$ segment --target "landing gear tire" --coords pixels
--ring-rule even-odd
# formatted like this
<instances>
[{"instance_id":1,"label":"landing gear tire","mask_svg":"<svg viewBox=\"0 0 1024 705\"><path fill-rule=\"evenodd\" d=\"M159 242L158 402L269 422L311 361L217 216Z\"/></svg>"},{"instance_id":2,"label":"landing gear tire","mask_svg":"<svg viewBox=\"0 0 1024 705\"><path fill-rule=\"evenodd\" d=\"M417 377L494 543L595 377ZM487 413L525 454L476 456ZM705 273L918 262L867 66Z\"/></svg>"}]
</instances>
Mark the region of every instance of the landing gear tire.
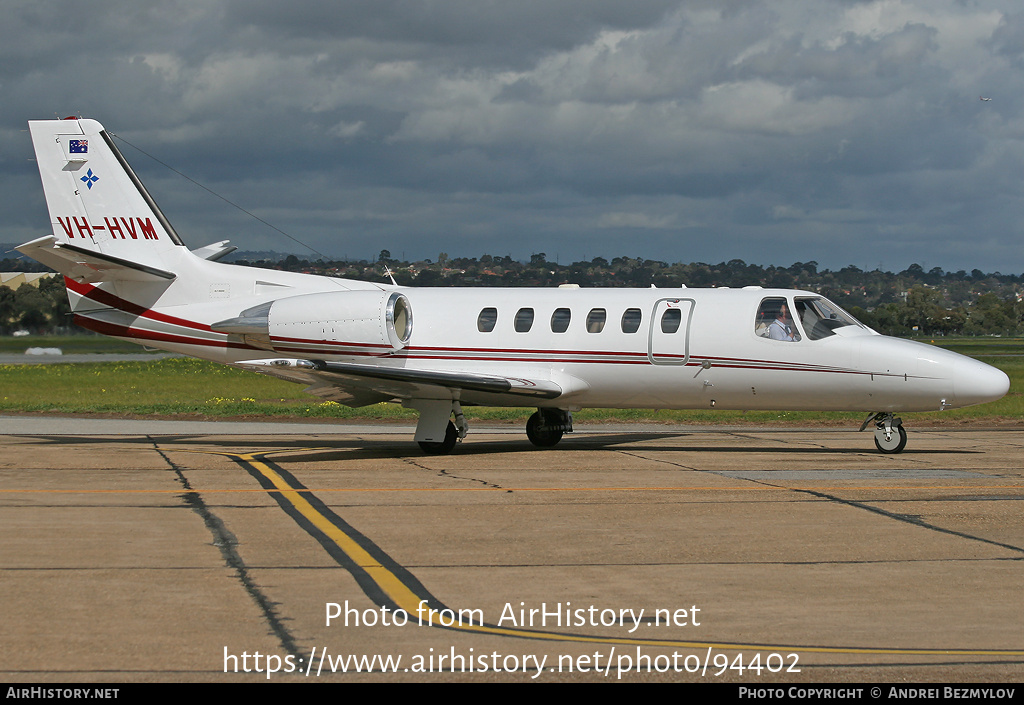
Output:
<instances>
[{"instance_id":1,"label":"landing gear tire","mask_svg":"<svg viewBox=\"0 0 1024 705\"><path fill-rule=\"evenodd\" d=\"M874 437L876 448L881 452L887 454L894 454L902 452L907 442L907 433L901 424L892 428L888 438L883 428L875 429Z\"/></svg>"},{"instance_id":2,"label":"landing gear tire","mask_svg":"<svg viewBox=\"0 0 1024 705\"><path fill-rule=\"evenodd\" d=\"M526 433L531 443L536 446L543 448L552 447L559 443L563 436L563 430L559 429L555 430L547 426L540 410L531 415L526 425Z\"/></svg>"},{"instance_id":3,"label":"landing gear tire","mask_svg":"<svg viewBox=\"0 0 1024 705\"><path fill-rule=\"evenodd\" d=\"M420 441L419 445L425 453L433 455L444 455L450 453L456 444L458 437L458 432L453 422L449 421L447 426L444 440L439 442L427 441Z\"/></svg>"}]
</instances>

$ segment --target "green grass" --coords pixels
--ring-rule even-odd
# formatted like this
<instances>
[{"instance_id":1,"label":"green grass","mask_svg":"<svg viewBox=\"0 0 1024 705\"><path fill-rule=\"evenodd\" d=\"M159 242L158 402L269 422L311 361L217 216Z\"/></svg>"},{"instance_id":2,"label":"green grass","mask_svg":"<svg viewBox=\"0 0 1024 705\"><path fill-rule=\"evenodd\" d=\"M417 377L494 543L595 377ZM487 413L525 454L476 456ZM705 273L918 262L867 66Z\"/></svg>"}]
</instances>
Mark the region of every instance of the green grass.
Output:
<instances>
[{"instance_id":1,"label":"green grass","mask_svg":"<svg viewBox=\"0 0 1024 705\"><path fill-rule=\"evenodd\" d=\"M87 334L61 336L41 336L37 335L20 337L6 336L0 336L0 354L20 354L30 347L60 348L64 354L75 354L146 353L146 349L139 345L104 336Z\"/></svg>"},{"instance_id":2,"label":"green grass","mask_svg":"<svg viewBox=\"0 0 1024 705\"><path fill-rule=\"evenodd\" d=\"M188 357L152 361L30 365L0 365L0 411L158 416L325 418L390 420L415 419L416 413L393 403L353 409L305 394L301 385ZM619 410L587 409L573 415L578 422L655 422L699 424L858 423L863 420L860 413L681 410ZM1007 341L990 344L979 357L1005 371L1011 378L1011 391L1004 399L981 406L912 415L915 421L923 419L942 423L961 422L1000 422L1024 419L1024 359L1002 351ZM532 412L532 408L465 408L469 419L523 422ZM956 342L961 350L971 344Z\"/></svg>"},{"instance_id":3,"label":"green grass","mask_svg":"<svg viewBox=\"0 0 1024 705\"><path fill-rule=\"evenodd\" d=\"M189 358L172 358L152 361L30 365L0 365L0 410L81 412L144 415L200 414L218 416L256 415L265 416L334 416L336 410L348 408L304 394L301 386L210 362Z\"/></svg>"},{"instance_id":4,"label":"green grass","mask_svg":"<svg viewBox=\"0 0 1024 705\"><path fill-rule=\"evenodd\" d=\"M921 342L932 344L955 352L984 360L988 356L1024 355L1024 340L1017 338L974 337L962 338L916 338Z\"/></svg>"}]
</instances>

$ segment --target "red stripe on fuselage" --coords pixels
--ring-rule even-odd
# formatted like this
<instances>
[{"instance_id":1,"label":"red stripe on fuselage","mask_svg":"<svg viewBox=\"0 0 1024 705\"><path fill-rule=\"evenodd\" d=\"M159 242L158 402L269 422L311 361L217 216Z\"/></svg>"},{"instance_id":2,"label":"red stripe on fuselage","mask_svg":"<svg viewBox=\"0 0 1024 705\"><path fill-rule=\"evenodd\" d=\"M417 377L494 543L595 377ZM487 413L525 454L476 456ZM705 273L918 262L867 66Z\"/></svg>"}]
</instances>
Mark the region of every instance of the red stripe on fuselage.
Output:
<instances>
[{"instance_id":1,"label":"red stripe on fuselage","mask_svg":"<svg viewBox=\"0 0 1024 705\"><path fill-rule=\"evenodd\" d=\"M197 346L237 349L256 350L261 350L245 344L226 340L215 340L162 333L141 329L132 328L103 321L99 321L80 314L75 314L73 320L75 324L81 327L104 335L141 340Z\"/></svg>"},{"instance_id":2,"label":"red stripe on fuselage","mask_svg":"<svg viewBox=\"0 0 1024 705\"><path fill-rule=\"evenodd\" d=\"M129 301L89 284L79 283L65 276L65 284L67 288L90 300L115 308L119 310L153 320L198 330L213 332L209 325L199 323L161 313Z\"/></svg>"}]
</instances>

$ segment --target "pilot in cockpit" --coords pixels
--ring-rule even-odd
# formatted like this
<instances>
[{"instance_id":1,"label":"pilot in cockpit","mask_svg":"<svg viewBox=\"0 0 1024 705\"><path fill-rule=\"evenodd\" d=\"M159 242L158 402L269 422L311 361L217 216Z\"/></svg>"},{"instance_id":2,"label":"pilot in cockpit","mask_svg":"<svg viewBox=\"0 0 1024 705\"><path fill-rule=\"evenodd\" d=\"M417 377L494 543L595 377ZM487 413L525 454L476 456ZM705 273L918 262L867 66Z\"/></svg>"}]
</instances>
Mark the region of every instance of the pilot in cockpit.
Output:
<instances>
[{"instance_id":1,"label":"pilot in cockpit","mask_svg":"<svg viewBox=\"0 0 1024 705\"><path fill-rule=\"evenodd\" d=\"M774 340L788 341L792 342L800 340L799 334L796 330L790 317L787 304L784 302L780 305L778 313L774 321L768 326L768 337Z\"/></svg>"}]
</instances>

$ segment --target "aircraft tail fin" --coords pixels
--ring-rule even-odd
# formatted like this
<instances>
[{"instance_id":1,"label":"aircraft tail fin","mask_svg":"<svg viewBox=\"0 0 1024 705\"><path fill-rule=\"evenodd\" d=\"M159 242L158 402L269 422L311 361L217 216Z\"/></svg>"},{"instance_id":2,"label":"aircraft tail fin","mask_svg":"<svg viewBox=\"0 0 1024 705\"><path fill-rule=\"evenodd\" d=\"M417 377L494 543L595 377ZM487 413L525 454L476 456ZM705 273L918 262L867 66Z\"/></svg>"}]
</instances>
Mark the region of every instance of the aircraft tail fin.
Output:
<instances>
[{"instance_id":1,"label":"aircraft tail fin","mask_svg":"<svg viewBox=\"0 0 1024 705\"><path fill-rule=\"evenodd\" d=\"M19 250L79 281L93 281L174 279L176 266L187 262L187 250L173 228L99 122L85 119L29 121L30 130L54 234L23 245Z\"/></svg>"}]
</instances>

